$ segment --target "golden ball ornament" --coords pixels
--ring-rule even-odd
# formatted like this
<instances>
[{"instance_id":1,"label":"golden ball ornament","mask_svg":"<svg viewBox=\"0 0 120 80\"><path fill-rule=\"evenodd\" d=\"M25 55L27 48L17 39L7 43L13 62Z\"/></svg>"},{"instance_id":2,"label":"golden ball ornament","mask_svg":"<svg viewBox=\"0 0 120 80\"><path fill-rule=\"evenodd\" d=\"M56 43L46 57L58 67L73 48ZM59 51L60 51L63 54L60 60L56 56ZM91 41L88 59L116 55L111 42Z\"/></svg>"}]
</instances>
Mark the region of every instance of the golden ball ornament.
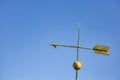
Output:
<instances>
[{"instance_id":1,"label":"golden ball ornament","mask_svg":"<svg viewBox=\"0 0 120 80\"><path fill-rule=\"evenodd\" d=\"M76 60L73 64L73 66L75 70L79 70L83 67L82 66L81 62L77 61Z\"/></svg>"}]
</instances>

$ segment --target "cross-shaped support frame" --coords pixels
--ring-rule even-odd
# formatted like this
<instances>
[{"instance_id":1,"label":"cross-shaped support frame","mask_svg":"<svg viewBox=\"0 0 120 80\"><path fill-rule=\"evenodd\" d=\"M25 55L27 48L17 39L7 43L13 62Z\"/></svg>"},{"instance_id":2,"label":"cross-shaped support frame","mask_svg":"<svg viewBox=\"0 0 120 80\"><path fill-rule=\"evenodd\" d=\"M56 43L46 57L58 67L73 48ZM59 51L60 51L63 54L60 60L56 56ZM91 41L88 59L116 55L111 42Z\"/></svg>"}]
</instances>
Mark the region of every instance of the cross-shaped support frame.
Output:
<instances>
[{"instance_id":1,"label":"cross-shaped support frame","mask_svg":"<svg viewBox=\"0 0 120 80\"><path fill-rule=\"evenodd\" d=\"M107 46L100 45L96 45L92 48L89 48L80 46L80 28L78 24L78 41L76 46L70 45L59 44L55 43L49 45L52 46L56 48L57 46L62 47L76 48L77 48L77 56L76 60L73 64L73 66L76 71L76 79L74 80L78 80L78 70L81 69L82 65L79 61L79 49L82 49L93 50L95 53L104 55L108 56L109 54L108 53L109 47Z\"/></svg>"}]
</instances>

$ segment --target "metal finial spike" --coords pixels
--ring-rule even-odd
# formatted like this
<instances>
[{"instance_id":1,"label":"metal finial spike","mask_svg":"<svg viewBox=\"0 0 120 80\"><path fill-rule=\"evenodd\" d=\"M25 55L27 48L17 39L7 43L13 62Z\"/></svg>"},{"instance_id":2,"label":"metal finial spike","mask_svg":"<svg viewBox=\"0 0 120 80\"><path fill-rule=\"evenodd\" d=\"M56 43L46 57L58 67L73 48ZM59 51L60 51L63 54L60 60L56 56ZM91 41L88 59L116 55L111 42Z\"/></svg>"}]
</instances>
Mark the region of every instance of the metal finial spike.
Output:
<instances>
[{"instance_id":1,"label":"metal finial spike","mask_svg":"<svg viewBox=\"0 0 120 80\"><path fill-rule=\"evenodd\" d=\"M79 59L78 60L79 57L79 53L80 41L80 25L78 23L78 38L77 47L78 45L77 52L77 62Z\"/></svg>"},{"instance_id":2,"label":"metal finial spike","mask_svg":"<svg viewBox=\"0 0 120 80\"><path fill-rule=\"evenodd\" d=\"M80 37L80 24L78 24L78 44L77 44L79 47L80 43L79 44Z\"/></svg>"}]
</instances>

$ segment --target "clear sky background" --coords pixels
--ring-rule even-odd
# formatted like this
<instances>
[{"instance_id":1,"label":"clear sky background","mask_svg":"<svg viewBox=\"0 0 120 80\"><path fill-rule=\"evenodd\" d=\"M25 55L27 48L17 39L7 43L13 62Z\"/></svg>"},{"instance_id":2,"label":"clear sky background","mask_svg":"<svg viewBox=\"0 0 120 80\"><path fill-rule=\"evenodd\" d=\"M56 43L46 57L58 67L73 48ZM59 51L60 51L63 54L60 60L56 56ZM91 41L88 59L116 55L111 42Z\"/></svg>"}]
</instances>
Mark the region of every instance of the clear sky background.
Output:
<instances>
[{"instance_id":1,"label":"clear sky background","mask_svg":"<svg viewBox=\"0 0 120 80\"><path fill-rule=\"evenodd\" d=\"M73 63L76 59L76 49L64 48L58 47L56 49L48 45L54 42L75 45L77 44L77 35L78 23L80 23L80 45L87 47L94 47L95 44L98 44L110 46L110 56L97 55L93 51L83 50L80 49L80 55L79 59L82 63L83 67L79 72L79 80L120 80L120 23L120 0L0 0L0 80L75 80L75 71L72 66Z\"/></svg>"}]
</instances>

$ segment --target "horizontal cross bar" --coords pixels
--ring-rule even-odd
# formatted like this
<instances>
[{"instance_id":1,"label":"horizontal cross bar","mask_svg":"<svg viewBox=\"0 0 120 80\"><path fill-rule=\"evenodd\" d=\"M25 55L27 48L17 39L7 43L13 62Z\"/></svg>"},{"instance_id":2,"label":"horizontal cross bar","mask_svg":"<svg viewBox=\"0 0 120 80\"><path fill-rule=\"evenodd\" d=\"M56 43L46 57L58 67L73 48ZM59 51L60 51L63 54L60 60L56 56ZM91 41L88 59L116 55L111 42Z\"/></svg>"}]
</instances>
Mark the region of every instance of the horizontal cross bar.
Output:
<instances>
[{"instance_id":1,"label":"horizontal cross bar","mask_svg":"<svg viewBox=\"0 0 120 80\"><path fill-rule=\"evenodd\" d=\"M78 48L90 50L94 50L95 53L106 55L110 55L108 54L108 50L101 49L97 48L88 48L77 45L79 46L75 46L69 45L59 44L54 43L49 45L52 46L56 48L57 46L62 47L67 47L74 48Z\"/></svg>"},{"instance_id":2,"label":"horizontal cross bar","mask_svg":"<svg viewBox=\"0 0 120 80\"><path fill-rule=\"evenodd\" d=\"M58 44L54 43L49 45L52 46L56 48L57 46L64 47L77 48L85 49L92 50L94 49L82 47L78 45L79 46L74 46L70 45Z\"/></svg>"}]
</instances>

